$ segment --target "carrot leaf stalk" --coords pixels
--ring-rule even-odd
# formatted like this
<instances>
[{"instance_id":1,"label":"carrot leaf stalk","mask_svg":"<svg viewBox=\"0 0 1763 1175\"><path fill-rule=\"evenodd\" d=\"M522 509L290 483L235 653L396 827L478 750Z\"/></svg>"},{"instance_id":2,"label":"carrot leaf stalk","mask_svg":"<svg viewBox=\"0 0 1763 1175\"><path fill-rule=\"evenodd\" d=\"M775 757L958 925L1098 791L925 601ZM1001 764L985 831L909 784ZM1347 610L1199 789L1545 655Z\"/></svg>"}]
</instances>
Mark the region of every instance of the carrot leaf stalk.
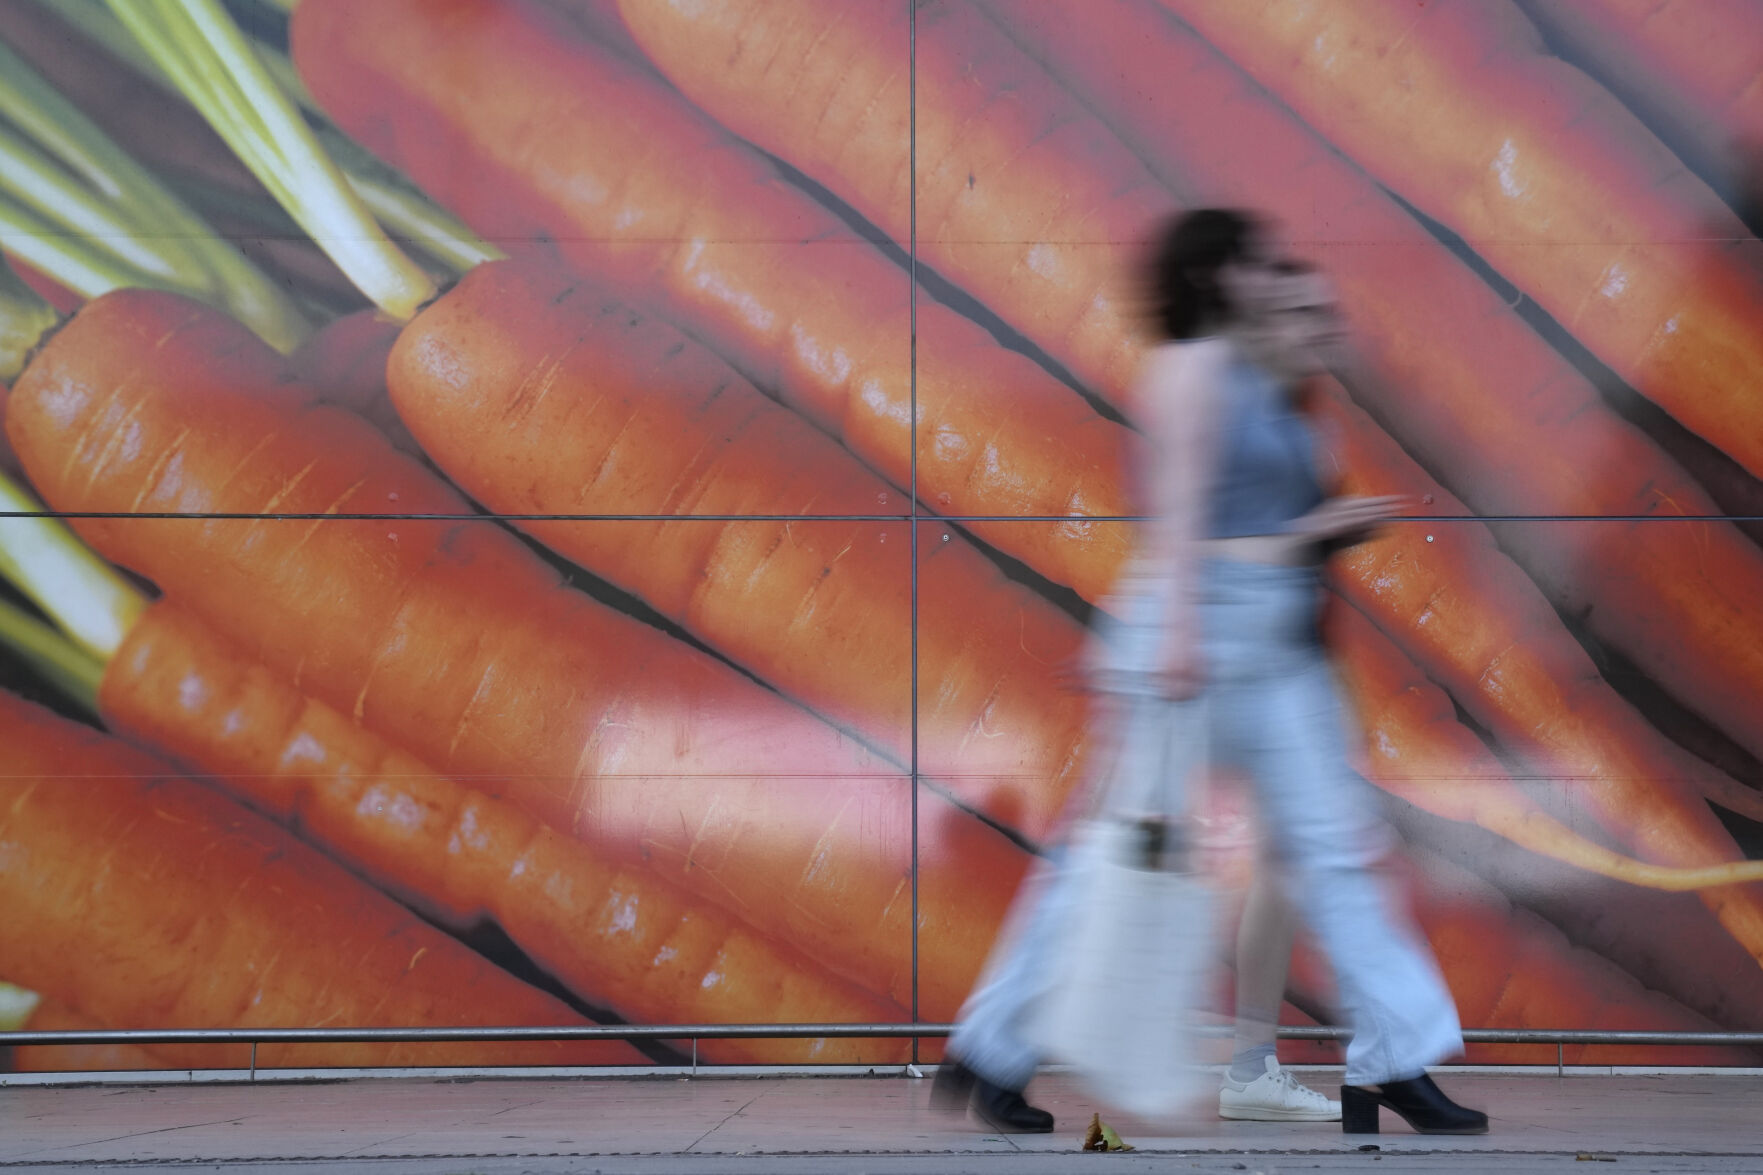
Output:
<instances>
[{"instance_id":1,"label":"carrot leaf stalk","mask_svg":"<svg viewBox=\"0 0 1763 1175\"><path fill-rule=\"evenodd\" d=\"M37 993L0 980L0 1031L15 1031L23 1028L29 1021L41 999Z\"/></svg>"},{"instance_id":2,"label":"carrot leaf stalk","mask_svg":"<svg viewBox=\"0 0 1763 1175\"><path fill-rule=\"evenodd\" d=\"M173 239L154 241L135 232L131 219L113 195L91 190L5 125L0 123L0 169L5 171L7 187L19 200L40 211L54 232L101 239L120 262L134 267L158 283L207 289L207 275L199 272L181 246Z\"/></svg>"},{"instance_id":3,"label":"carrot leaf stalk","mask_svg":"<svg viewBox=\"0 0 1763 1175\"><path fill-rule=\"evenodd\" d=\"M211 230L18 56L0 44L0 176L4 176L4 198L0 200L0 225L7 250L56 275L74 291L90 298L123 285L145 285L177 291L224 306L273 346L288 352L308 334L309 325L278 286Z\"/></svg>"},{"instance_id":4,"label":"carrot leaf stalk","mask_svg":"<svg viewBox=\"0 0 1763 1175\"><path fill-rule=\"evenodd\" d=\"M450 214L395 179L377 174L367 154L339 133L319 131L326 149L340 160L347 160L350 153L361 154L362 164L342 163L352 187L385 228L402 244L414 247L460 277L484 262L505 258L506 254L478 237Z\"/></svg>"},{"instance_id":5,"label":"carrot leaf stalk","mask_svg":"<svg viewBox=\"0 0 1763 1175\"><path fill-rule=\"evenodd\" d=\"M85 297L93 297L107 290L130 284L146 284L138 279L138 272L105 251L96 240L66 232L11 198L4 183L0 183L0 248L46 273L52 273L67 288Z\"/></svg>"},{"instance_id":6,"label":"carrot leaf stalk","mask_svg":"<svg viewBox=\"0 0 1763 1175\"><path fill-rule=\"evenodd\" d=\"M102 664L108 663L146 604L142 594L83 544L60 521L44 515L42 507L10 478L0 473L0 573L56 621L78 647Z\"/></svg>"},{"instance_id":7,"label":"carrot leaf stalk","mask_svg":"<svg viewBox=\"0 0 1763 1175\"><path fill-rule=\"evenodd\" d=\"M317 141L316 136L218 0L111 0L111 9L141 44L144 50L314 241L319 243L357 287L387 313L406 320L436 292L430 277L386 237L373 215Z\"/></svg>"},{"instance_id":8,"label":"carrot leaf stalk","mask_svg":"<svg viewBox=\"0 0 1763 1175\"><path fill-rule=\"evenodd\" d=\"M31 352L59 319L55 309L26 285L4 261L0 259L0 383L9 383L21 373ZM0 225L4 224L5 202L0 198Z\"/></svg>"},{"instance_id":9,"label":"carrot leaf stalk","mask_svg":"<svg viewBox=\"0 0 1763 1175\"><path fill-rule=\"evenodd\" d=\"M1653 863L1616 852L1572 830L1568 825L1534 812L1514 823L1518 826L1501 831L1507 839L1542 856L1551 857L1592 873L1641 887L1671 892L1691 892L1727 885L1763 882L1763 861L1738 860L1700 866L1678 866Z\"/></svg>"},{"instance_id":10,"label":"carrot leaf stalk","mask_svg":"<svg viewBox=\"0 0 1763 1175\"><path fill-rule=\"evenodd\" d=\"M282 91L304 111L322 147L375 218L400 245L414 248L458 276L486 261L500 259L506 254L476 237L464 224L421 194L412 183L336 129L304 85L285 53L260 40L252 41L257 57ZM38 0L51 6L52 11L151 81L178 93L175 85L120 22L110 15L103 0Z\"/></svg>"},{"instance_id":11,"label":"carrot leaf stalk","mask_svg":"<svg viewBox=\"0 0 1763 1175\"><path fill-rule=\"evenodd\" d=\"M299 77L288 55L260 41L254 43L259 59L280 87L316 124L315 131L322 147L378 221L400 242L414 246L461 276L483 262L505 258L506 254L476 237L464 224L417 191L413 185L333 126Z\"/></svg>"},{"instance_id":12,"label":"carrot leaf stalk","mask_svg":"<svg viewBox=\"0 0 1763 1175\"><path fill-rule=\"evenodd\" d=\"M105 666L54 628L0 596L0 645L11 651L57 689L63 697L76 703L92 716L98 716L98 695Z\"/></svg>"}]
</instances>

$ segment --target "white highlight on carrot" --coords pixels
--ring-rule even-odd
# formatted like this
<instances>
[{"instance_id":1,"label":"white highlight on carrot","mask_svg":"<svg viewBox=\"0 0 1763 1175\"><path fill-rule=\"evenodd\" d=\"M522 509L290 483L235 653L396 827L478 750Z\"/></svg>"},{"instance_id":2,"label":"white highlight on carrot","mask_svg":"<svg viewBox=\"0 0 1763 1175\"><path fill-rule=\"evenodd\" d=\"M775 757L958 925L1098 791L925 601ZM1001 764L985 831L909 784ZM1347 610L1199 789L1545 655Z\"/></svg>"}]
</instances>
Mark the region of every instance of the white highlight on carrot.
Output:
<instances>
[{"instance_id":1,"label":"white highlight on carrot","mask_svg":"<svg viewBox=\"0 0 1763 1175\"><path fill-rule=\"evenodd\" d=\"M193 672L188 674L179 682L178 689L179 705L186 709L194 709L204 701L208 693L205 679L199 674Z\"/></svg>"},{"instance_id":2,"label":"white highlight on carrot","mask_svg":"<svg viewBox=\"0 0 1763 1175\"><path fill-rule=\"evenodd\" d=\"M428 813L415 797L401 791L395 792L385 814L397 827L408 830L419 830L427 823ZM481 848L481 845L473 844L473 848Z\"/></svg>"},{"instance_id":3,"label":"white highlight on carrot","mask_svg":"<svg viewBox=\"0 0 1763 1175\"><path fill-rule=\"evenodd\" d=\"M305 763L322 763L326 757L326 748L308 732L302 731L289 743L282 756L282 764L286 766L294 766Z\"/></svg>"},{"instance_id":4,"label":"white highlight on carrot","mask_svg":"<svg viewBox=\"0 0 1763 1175\"><path fill-rule=\"evenodd\" d=\"M1517 148L1512 139L1506 139L1502 145L1493 162L1492 166L1499 180L1502 191L1508 197L1522 196L1527 186L1520 181L1516 169L1518 161Z\"/></svg>"},{"instance_id":5,"label":"white highlight on carrot","mask_svg":"<svg viewBox=\"0 0 1763 1175\"><path fill-rule=\"evenodd\" d=\"M699 265L707 244L700 238L692 238L683 247L680 269L689 276L691 285L698 290L735 309L746 323L759 331L769 331L777 327L776 314L753 295L731 285L716 267Z\"/></svg>"},{"instance_id":6,"label":"white highlight on carrot","mask_svg":"<svg viewBox=\"0 0 1763 1175\"><path fill-rule=\"evenodd\" d=\"M619 902L611 921L611 928L616 931L623 932L632 932L637 926L637 898L633 895L626 895L623 900Z\"/></svg>"}]
</instances>

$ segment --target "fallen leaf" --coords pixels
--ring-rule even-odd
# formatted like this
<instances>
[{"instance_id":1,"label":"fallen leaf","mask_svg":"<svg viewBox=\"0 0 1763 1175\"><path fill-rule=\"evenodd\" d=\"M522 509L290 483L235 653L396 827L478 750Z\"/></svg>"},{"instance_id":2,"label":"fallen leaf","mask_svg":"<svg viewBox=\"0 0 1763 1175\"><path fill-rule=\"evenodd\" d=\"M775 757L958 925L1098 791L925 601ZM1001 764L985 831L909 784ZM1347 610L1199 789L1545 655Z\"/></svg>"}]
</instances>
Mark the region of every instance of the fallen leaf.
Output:
<instances>
[{"instance_id":1,"label":"fallen leaf","mask_svg":"<svg viewBox=\"0 0 1763 1175\"><path fill-rule=\"evenodd\" d=\"M1094 1113L1084 1136L1082 1147L1083 1151L1114 1152L1131 1151L1135 1149L1132 1145L1126 1144L1114 1129L1100 1120L1099 1113Z\"/></svg>"}]
</instances>

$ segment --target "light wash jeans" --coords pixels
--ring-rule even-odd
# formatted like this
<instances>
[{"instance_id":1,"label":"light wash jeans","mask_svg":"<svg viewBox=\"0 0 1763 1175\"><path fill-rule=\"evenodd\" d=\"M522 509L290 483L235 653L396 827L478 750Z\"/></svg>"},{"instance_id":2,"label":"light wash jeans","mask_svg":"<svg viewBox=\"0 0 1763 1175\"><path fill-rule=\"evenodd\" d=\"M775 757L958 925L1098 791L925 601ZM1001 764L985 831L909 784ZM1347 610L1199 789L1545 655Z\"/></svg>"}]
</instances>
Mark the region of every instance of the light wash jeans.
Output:
<instances>
[{"instance_id":1,"label":"light wash jeans","mask_svg":"<svg viewBox=\"0 0 1763 1175\"><path fill-rule=\"evenodd\" d=\"M1427 946L1406 915L1390 880L1378 869L1394 840L1380 813L1375 789L1348 766L1345 715L1316 630L1318 578L1314 569L1216 561L1206 564L1200 593L1206 664L1205 713L1212 761L1239 766L1251 777L1263 824L1283 865L1295 905L1335 973L1344 1017L1353 1034L1346 1053L1345 1082L1359 1086L1409 1078L1463 1050L1457 1011ZM1054 850L1028 877L982 978L961 1011L949 1050L972 1069L993 1083L1019 1089L1027 1084L1039 1059L1022 1035L1025 1018L1042 994L1053 937L1072 915L1077 900ZM1157 585L1130 582L1107 606L1115 620L1098 627L1096 664L1122 707L1117 786L1142 787L1131 775L1134 763L1166 762L1175 705L1158 697L1148 679L1159 641Z\"/></svg>"}]
</instances>

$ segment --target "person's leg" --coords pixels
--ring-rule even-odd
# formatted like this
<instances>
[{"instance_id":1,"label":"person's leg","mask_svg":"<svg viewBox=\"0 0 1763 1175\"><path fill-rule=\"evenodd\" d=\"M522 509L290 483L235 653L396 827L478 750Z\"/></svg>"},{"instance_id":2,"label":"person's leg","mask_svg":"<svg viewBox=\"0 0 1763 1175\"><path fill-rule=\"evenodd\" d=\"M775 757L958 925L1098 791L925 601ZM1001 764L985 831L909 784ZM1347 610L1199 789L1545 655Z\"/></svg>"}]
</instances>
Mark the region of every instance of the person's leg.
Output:
<instances>
[{"instance_id":1,"label":"person's leg","mask_svg":"<svg viewBox=\"0 0 1763 1175\"><path fill-rule=\"evenodd\" d=\"M1026 1032L1026 1018L1046 992L1050 946L1060 930L1075 914L1070 874L1060 869L1057 859L1039 859L1023 882L986 967L961 1009L947 1051L984 1080L1017 1091L1027 1086L1040 1059Z\"/></svg>"},{"instance_id":2,"label":"person's leg","mask_svg":"<svg viewBox=\"0 0 1763 1175\"><path fill-rule=\"evenodd\" d=\"M1070 913L1069 875L1056 860L1041 859L1023 883L985 971L963 1007L932 1086L932 1103L954 1113L971 1109L994 1130L1040 1134L1054 1128L1053 1115L1029 1104L1022 1095L1040 1058L1026 1035L1024 1020L1040 996L1049 940Z\"/></svg>"},{"instance_id":3,"label":"person's leg","mask_svg":"<svg viewBox=\"0 0 1763 1175\"><path fill-rule=\"evenodd\" d=\"M1422 1132L1481 1133L1488 1129L1486 1116L1446 1099L1425 1073L1427 1067L1462 1052L1461 1030L1453 1001L1430 952L1381 868L1396 844L1371 786L1348 767L1344 706L1316 633L1318 579L1313 571L1212 563L1207 566L1202 607L1214 732L1223 755L1249 768L1265 828L1284 863L1299 911L1336 974L1343 1011L1352 1030L1342 1094L1342 1129L1355 1133L1376 1131L1378 1105L1390 1106Z\"/></svg>"},{"instance_id":4,"label":"person's leg","mask_svg":"<svg viewBox=\"0 0 1763 1175\"><path fill-rule=\"evenodd\" d=\"M1428 948L1405 914L1382 867L1395 841L1379 812L1374 789L1347 766L1342 711L1329 669L1318 650L1291 670L1225 689L1223 722L1254 780L1267 829L1288 869L1300 911L1336 975L1344 1011L1355 1034L1347 1050L1347 1084L1370 1085L1417 1077L1430 1065L1461 1052L1461 1034L1454 1004Z\"/></svg>"},{"instance_id":5,"label":"person's leg","mask_svg":"<svg viewBox=\"0 0 1763 1175\"><path fill-rule=\"evenodd\" d=\"M1249 889L1239 923L1235 954L1235 1045L1229 1077L1238 1082L1250 1082L1265 1073L1265 1060L1276 1055L1276 1030L1297 923L1297 913L1283 889L1268 852L1263 852Z\"/></svg>"},{"instance_id":6,"label":"person's leg","mask_svg":"<svg viewBox=\"0 0 1763 1175\"><path fill-rule=\"evenodd\" d=\"M1027 1022L1046 996L1055 971L1054 953L1064 940L1066 928L1082 915L1083 895L1074 884L1074 875L1061 865L1062 850L1036 863L1019 892L986 967L960 1011L948 1047L948 1056L980 1081L1010 1096L999 1100L1006 1113L1017 1107L1040 1059ZM1097 722L1099 753L1109 756L1107 767L1097 767L1102 784L1093 802L1103 807L1118 798L1114 792L1115 781L1141 782L1148 764L1167 761L1164 744L1169 732L1168 703L1150 696L1121 696ZM980 1105L981 1089L975 1103L993 1124L1007 1129ZM1017 1115L1026 1123L1031 1114Z\"/></svg>"},{"instance_id":7,"label":"person's leg","mask_svg":"<svg viewBox=\"0 0 1763 1175\"><path fill-rule=\"evenodd\" d=\"M1340 1104L1301 1084L1277 1063L1276 1032L1297 924L1297 913L1287 893L1281 873L1282 866L1265 847L1241 913L1235 954L1236 978L1235 1052L1219 1092L1219 1115L1230 1119L1265 1121L1333 1121L1340 1117Z\"/></svg>"}]
</instances>

